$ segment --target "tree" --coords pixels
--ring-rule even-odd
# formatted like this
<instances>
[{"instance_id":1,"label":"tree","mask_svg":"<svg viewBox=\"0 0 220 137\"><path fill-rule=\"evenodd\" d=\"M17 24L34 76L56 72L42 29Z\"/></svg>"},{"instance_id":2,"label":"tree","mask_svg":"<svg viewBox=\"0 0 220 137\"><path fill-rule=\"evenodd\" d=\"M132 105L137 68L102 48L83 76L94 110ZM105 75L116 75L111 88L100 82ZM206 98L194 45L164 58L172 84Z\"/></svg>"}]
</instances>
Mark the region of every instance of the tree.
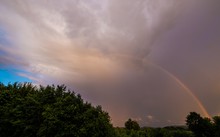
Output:
<instances>
[{"instance_id":1,"label":"tree","mask_svg":"<svg viewBox=\"0 0 220 137\"><path fill-rule=\"evenodd\" d=\"M196 137L212 137L213 135L213 126L210 119L208 118L202 118L198 113L194 112L189 112L191 113L187 116L186 121L186 123L189 129L194 133Z\"/></svg>"},{"instance_id":2,"label":"tree","mask_svg":"<svg viewBox=\"0 0 220 137\"><path fill-rule=\"evenodd\" d=\"M220 116L215 116L213 117L214 125L215 137L220 137Z\"/></svg>"},{"instance_id":3,"label":"tree","mask_svg":"<svg viewBox=\"0 0 220 137\"><path fill-rule=\"evenodd\" d=\"M131 129L135 130L139 130L140 128L139 124L135 121L134 121L129 118L128 121L125 122L125 128L129 130L133 130Z\"/></svg>"},{"instance_id":4,"label":"tree","mask_svg":"<svg viewBox=\"0 0 220 137\"><path fill-rule=\"evenodd\" d=\"M198 137L202 135L200 135L201 131L200 133L201 127L200 126L202 119L202 117L198 114L195 112L189 112L191 113L187 116L186 120L186 124L190 130L194 132L197 137L198 135Z\"/></svg>"},{"instance_id":5,"label":"tree","mask_svg":"<svg viewBox=\"0 0 220 137\"><path fill-rule=\"evenodd\" d=\"M21 136L30 137L37 137L35 136L44 137L65 137L69 136L76 137L114 137L114 130L110 122L110 118L107 112L104 112L101 107L102 106L93 107L90 103L84 102L80 95L75 94L73 91L67 91L65 85L57 86L41 86L38 88L34 86L30 83L21 84L19 83L9 84L6 86L0 83L0 137L17 137Z\"/></svg>"}]
</instances>

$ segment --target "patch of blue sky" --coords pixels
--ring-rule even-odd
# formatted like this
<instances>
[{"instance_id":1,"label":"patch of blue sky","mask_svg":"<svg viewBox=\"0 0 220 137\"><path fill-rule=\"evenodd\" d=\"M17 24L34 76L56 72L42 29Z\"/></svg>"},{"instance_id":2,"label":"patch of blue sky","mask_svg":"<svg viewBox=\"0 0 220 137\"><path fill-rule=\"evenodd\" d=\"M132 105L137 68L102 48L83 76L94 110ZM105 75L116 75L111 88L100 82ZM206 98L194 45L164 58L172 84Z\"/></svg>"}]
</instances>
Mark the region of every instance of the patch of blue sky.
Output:
<instances>
[{"instance_id":1,"label":"patch of blue sky","mask_svg":"<svg viewBox=\"0 0 220 137\"><path fill-rule=\"evenodd\" d=\"M21 82L21 83L26 82L32 82L29 78L25 77L19 75L19 73L28 74L30 73L20 70L13 69L7 68L9 69L0 69L0 82L7 85L8 83Z\"/></svg>"}]
</instances>

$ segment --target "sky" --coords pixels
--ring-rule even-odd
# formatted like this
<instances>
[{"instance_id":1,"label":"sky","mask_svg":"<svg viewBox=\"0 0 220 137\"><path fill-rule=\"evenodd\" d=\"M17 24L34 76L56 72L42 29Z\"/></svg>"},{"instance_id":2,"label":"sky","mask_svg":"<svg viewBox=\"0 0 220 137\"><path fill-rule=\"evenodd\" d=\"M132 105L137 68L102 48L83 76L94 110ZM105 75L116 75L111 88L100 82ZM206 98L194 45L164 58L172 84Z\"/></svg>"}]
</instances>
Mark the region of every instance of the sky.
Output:
<instances>
[{"instance_id":1,"label":"sky","mask_svg":"<svg viewBox=\"0 0 220 137\"><path fill-rule=\"evenodd\" d=\"M188 113L192 111L197 112L206 117L220 115L220 38L220 14L220 2L216 0L111 0L24 0L20 1L16 0L0 0L0 81L6 84L9 82L31 82L35 84L64 84L70 89L82 95L85 100L90 102L94 105L101 105L105 111L109 113L114 126L123 126L125 121L129 118L136 120L142 126L154 126L181 125L185 124L185 118Z\"/></svg>"}]
</instances>

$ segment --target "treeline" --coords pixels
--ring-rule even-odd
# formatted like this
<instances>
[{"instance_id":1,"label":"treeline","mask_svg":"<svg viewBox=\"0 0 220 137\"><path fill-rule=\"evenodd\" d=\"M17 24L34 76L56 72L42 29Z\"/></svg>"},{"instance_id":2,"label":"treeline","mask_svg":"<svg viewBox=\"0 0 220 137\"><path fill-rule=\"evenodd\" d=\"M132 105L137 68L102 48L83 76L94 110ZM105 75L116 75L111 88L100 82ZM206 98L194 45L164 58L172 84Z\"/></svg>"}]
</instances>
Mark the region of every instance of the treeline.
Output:
<instances>
[{"instance_id":1,"label":"treeline","mask_svg":"<svg viewBox=\"0 0 220 137\"><path fill-rule=\"evenodd\" d=\"M115 128L116 133L117 137L194 137L194 136L193 132L189 131L186 129L182 127L172 127L156 128L144 127L137 130L129 130L125 128Z\"/></svg>"},{"instance_id":2,"label":"treeline","mask_svg":"<svg viewBox=\"0 0 220 137\"><path fill-rule=\"evenodd\" d=\"M213 119L203 118L198 114L192 111L186 118L186 123L188 128L184 127L149 128L145 127L141 128L137 122L131 119L125 122L125 128L112 127L108 113L102 110L101 106L94 107L89 103L84 101L79 94L75 94L74 91L67 90L64 85L59 86L41 86L37 87L29 83L17 83L5 85L0 82L0 137L220 137L220 117L216 115Z\"/></svg>"},{"instance_id":3,"label":"treeline","mask_svg":"<svg viewBox=\"0 0 220 137\"><path fill-rule=\"evenodd\" d=\"M127 119L129 120L125 122L125 128L115 128L115 130L117 137L194 137L194 134L190 131L184 126L173 126L161 128L154 128L146 127L140 128L139 124L135 121L130 119Z\"/></svg>"},{"instance_id":4,"label":"treeline","mask_svg":"<svg viewBox=\"0 0 220 137\"><path fill-rule=\"evenodd\" d=\"M117 137L220 137L220 116L216 116L211 119L204 117L206 118L201 117L198 113L194 112L190 112L188 116L186 118L186 126L173 126L161 128L148 128L146 127L140 128L137 122L130 119L129 120L125 122L125 128L115 128L116 133Z\"/></svg>"}]
</instances>

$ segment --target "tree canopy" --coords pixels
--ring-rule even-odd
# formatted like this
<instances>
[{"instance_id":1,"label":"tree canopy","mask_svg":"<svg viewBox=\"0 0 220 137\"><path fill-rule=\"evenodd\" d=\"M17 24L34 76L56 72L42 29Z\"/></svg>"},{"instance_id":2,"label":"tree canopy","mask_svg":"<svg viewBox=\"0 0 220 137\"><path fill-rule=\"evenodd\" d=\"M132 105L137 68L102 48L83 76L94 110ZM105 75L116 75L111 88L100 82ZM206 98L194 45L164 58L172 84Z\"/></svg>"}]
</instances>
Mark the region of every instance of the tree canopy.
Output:
<instances>
[{"instance_id":1,"label":"tree canopy","mask_svg":"<svg viewBox=\"0 0 220 137\"><path fill-rule=\"evenodd\" d=\"M196 137L219 137L220 133L220 117L218 116L213 117L213 119L205 118L201 117L200 114L199 114L195 112L190 112L190 113L186 118L186 123L189 129L190 130L194 133Z\"/></svg>"},{"instance_id":2,"label":"tree canopy","mask_svg":"<svg viewBox=\"0 0 220 137\"><path fill-rule=\"evenodd\" d=\"M140 128L139 124L135 121L130 119L129 117L128 121L125 122L125 128L129 130L139 130Z\"/></svg>"},{"instance_id":3,"label":"tree canopy","mask_svg":"<svg viewBox=\"0 0 220 137\"><path fill-rule=\"evenodd\" d=\"M90 103L84 102L80 95L73 92L69 90L67 91L65 85L57 86L41 86L37 88L30 83L21 84L19 83L9 84L6 86L1 83L0 86L0 137L17 137L21 136L30 137L65 137L69 136L74 137L114 137L114 131L113 127L110 122L110 118L107 112L104 112L101 107L102 106L93 107Z\"/></svg>"}]
</instances>

